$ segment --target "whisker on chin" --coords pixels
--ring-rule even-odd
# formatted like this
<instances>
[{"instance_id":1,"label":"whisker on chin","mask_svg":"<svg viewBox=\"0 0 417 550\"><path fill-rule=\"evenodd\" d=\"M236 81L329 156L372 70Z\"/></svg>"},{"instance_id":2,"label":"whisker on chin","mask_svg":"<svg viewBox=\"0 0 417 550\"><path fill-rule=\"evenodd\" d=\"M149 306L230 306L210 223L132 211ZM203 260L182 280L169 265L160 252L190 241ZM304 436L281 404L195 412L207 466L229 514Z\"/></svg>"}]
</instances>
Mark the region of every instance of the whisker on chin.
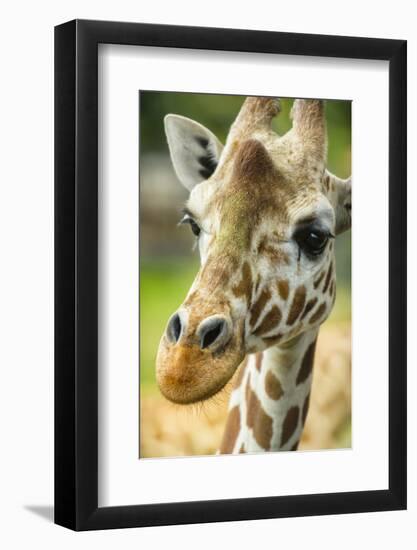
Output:
<instances>
[{"instance_id":1,"label":"whisker on chin","mask_svg":"<svg viewBox=\"0 0 417 550\"><path fill-rule=\"evenodd\" d=\"M228 402L233 386L234 376L214 395L204 400L188 404L184 404L170 403L177 413L184 414L191 418L204 415L207 420L210 420L210 417L218 411L219 407L225 406Z\"/></svg>"}]
</instances>

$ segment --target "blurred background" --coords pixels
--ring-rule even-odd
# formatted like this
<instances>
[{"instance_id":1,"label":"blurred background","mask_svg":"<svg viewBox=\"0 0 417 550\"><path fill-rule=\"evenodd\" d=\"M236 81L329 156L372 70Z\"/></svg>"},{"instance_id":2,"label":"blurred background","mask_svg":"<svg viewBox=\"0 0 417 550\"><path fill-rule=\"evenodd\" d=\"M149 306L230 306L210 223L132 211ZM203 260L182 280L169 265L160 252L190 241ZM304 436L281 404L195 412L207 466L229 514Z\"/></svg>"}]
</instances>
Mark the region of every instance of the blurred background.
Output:
<instances>
[{"instance_id":1,"label":"blurred background","mask_svg":"<svg viewBox=\"0 0 417 550\"><path fill-rule=\"evenodd\" d=\"M212 454L217 450L224 426L230 385L211 401L197 406L175 406L161 396L155 382L155 361L158 344L169 317L182 302L198 270L199 264L198 252L193 250L194 239L188 227L177 226L188 193L177 179L170 160L163 125L164 116L169 113L179 114L193 119L209 128L224 144L228 131L244 100L244 96L232 96L167 92L140 92L140 370L140 457L181 456ZM350 419L351 415L351 358L350 335L351 307L351 244L349 231L336 239L337 285L337 298L333 312L320 331L314 375L311 403L300 449L317 449L351 447ZM327 100L326 105L328 132L328 169L340 177L348 177L351 173L351 102ZM281 99L282 112L273 122L274 129L282 135L292 127L289 114L294 99Z\"/></svg>"}]
</instances>

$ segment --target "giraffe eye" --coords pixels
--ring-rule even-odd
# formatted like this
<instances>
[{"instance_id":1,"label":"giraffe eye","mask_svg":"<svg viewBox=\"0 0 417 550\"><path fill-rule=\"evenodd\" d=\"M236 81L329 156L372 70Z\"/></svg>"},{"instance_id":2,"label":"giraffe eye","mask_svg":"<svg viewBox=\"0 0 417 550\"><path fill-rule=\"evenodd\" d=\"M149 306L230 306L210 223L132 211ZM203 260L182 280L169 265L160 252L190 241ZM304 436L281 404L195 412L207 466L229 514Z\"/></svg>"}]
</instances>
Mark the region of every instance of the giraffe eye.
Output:
<instances>
[{"instance_id":1,"label":"giraffe eye","mask_svg":"<svg viewBox=\"0 0 417 550\"><path fill-rule=\"evenodd\" d=\"M328 232L321 229L310 227L300 228L295 235L295 239L301 250L309 256L316 257L320 255L324 250L329 239L330 235Z\"/></svg>"},{"instance_id":2,"label":"giraffe eye","mask_svg":"<svg viewBox=\"0 0 417 550\"><path fill-rule=\"evenodd\" d=\"M194 219L186 215L180 222L180 224L189 224L194 235L197 237L201 234L201 229L197 223Z\"/></svg>"},{"instance_id":3,"label":"giraffe eye","mask_svg":"<svg viewBox=\"0 0 417 550\"><path fill-rule=\"evenodd\" d=\"M189 222L191 229L194 235L198 237L200 234L201 230L197 223L194 220L190 219Z\"/></svg>"}]
</instances>

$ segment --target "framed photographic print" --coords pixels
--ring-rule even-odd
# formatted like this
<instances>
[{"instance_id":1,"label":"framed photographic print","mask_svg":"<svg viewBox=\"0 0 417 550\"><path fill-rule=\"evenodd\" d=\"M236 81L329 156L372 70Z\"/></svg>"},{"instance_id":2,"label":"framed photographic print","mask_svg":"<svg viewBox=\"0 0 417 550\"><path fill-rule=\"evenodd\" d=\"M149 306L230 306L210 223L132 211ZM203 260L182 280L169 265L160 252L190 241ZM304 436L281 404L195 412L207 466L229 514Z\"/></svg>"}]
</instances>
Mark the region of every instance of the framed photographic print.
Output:
<instances>
[{"instance_id":1,"label":"framed photographic print","mask_svg":"<svg viewBox=\"0 0 417 550\"><path fill-rule=\"evenodd\" d=\"M55 522L72 529L81 530L405 509L406 498L406 41L76 20L55 28L55 250L56 272L55 381Z\"/></svg>"}]
</instances>

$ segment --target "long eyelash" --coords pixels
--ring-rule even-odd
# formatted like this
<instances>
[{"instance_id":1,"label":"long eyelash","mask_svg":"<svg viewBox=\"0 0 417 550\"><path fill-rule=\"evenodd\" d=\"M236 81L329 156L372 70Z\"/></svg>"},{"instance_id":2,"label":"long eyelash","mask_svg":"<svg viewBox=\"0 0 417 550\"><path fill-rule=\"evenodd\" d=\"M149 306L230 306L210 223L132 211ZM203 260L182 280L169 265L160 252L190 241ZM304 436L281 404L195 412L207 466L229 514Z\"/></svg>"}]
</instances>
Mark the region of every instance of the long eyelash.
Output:
<instances>
[{"instance_id":1,"label":"long eyelash","mask_svg":"<svg viewBox=\"0 0 417 550\"><path fill-rule=\"evenodd\" d=\"M186 216L185 214L177 224L177 227L187 224L187 223L190 224L192 223L190 222L195 220L187 214ZM202 228L199 225L200 229Z\"/></svg>"},{"instance_id":2,"label":"long eyelash","mask_svg":"<svg viewBox=\"0 0 417 550\"><path fill-rule=\"evenodd\" d=\"M190 214L188 210L187 210L184 215L181 219L177 224L177 228L178 227L187 223L189 223L189 221L190 219L195 221L193 217ZM211 234L200 225L196 222L201 232L205 233L205 234L209 235ZM198 238L200 237L196 236L196 240L198 240Z\"/></svg>"},{"instance_id":3,"label":"long eyelash","mask_svg":"<svg viewBox=\"0 0 417 550\"><path fill-rule=\"evenodd\" d=\"M181 213L183 217L188 216L192 218L194 218L195 217L193 213L186 207L185 207L181 209Z\"/></svg>"},{"instance_id":4,"label":"long eyelash","mask_svg":"<svg viewBox=\"0 0 417 550\"><path fill-rule=\"evenodd\" d=\"M189 218L188 218L184 215L177 224L177 228L178 227L185 224Z\"/></svg>"}]
</instances>

